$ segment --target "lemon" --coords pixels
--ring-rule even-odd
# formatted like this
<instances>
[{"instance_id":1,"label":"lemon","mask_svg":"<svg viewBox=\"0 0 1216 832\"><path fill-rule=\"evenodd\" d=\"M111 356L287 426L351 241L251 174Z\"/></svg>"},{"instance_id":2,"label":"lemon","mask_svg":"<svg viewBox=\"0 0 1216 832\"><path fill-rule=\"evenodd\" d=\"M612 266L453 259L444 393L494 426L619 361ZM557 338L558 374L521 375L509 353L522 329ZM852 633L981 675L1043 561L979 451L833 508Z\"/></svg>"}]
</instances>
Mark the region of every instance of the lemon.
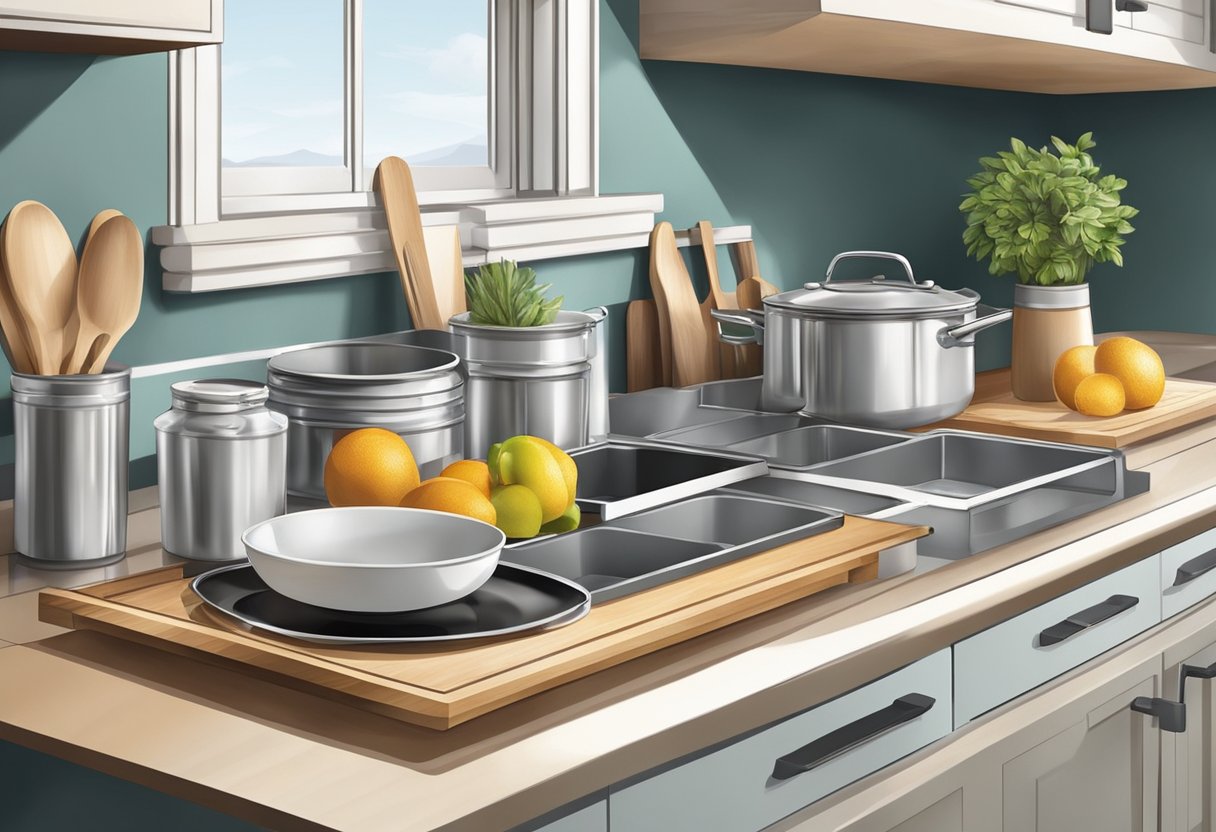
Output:
<instances>
[{"instance_id":1,"label":"lemon","mask_svg":"<svg viewBox=\"0 0 1216 832\"><path fill-rule=\"evenodd\" d=\"M542 523L547 523L560 517L571 502L562 468L547 448L529 436L516 436L503 442L497 457L499 481L504 485L522 485L534 493L539 501L542 511Z\"/></svg>"},{"instance_id":2,"label":"lemon","mask_svg":"<svg viewBox=\"0 0 1216 832\"><path fill-rule=\"evenodd\" d=\"M562 449L551 442L540 437L529 436L530 439L546 448L557 462L562 472L570 503L573 504L577 490L578 469L576 463L572 457Z\"/></svg>"},{"instance_id":3,"label":"lemon","mask_svg":"<svg viewBox=\"0 0 1216 832\"><path fill-rule=\"evenodd\" d=\"M1076 411L1075 390L1082 380L1095 373L1094 357L1097 347L1090 345L1079 345L1064 351L1056 362L1053 374L1053 389L1059 401L1069 408Z\"/></svg>"},{"instance_id":4,"label":"lemon","mask_svg":"<svg viewBox=\"0 0 1216 832\"><path fill-rule=\"evenodd\" d=\"M522 485L507 485L493 488L490 499L497 516L496 525L510 538L531 538L539 533L542 523L542 509L539 499L530 489Z\"/></svg>"},{"instance_id":5,"label":"lemon","mask_svg":"<svg viewBox=\"0 0 1216 832\"><path fill-rule=\"evenodd\" d=\"M1163 364L1158 354L1149 346L1129 337L1121 336L1106 340L1095 349L1094 364L1097 372L1110 374L1119 379L1125 392L1127 409L1137 410L1151 407L1159 401L1164 393L1165 375Z\"/></svg>"},{"instance_id":6,"label":"lemon","mask_svg":"<svg viewBox=\"0 0 1216 832\"><path fill-rule=\"evenodd\" d=\"M1075 394L1076 409L1084 415L1105 417L1119 414L1125 408L1125 395L1123 387L1118 378L1113 375L1104 373L1096 373L1085 378L1078 384Z\"/></svg>"},{"instance_id":7,"label":"lemon","mask_svg":"<svg viewBox=\"0 0 1216 832\"><path fill-rule=\"evenodd\" d=\"M541 534L555 534L568 532L578 529L581 522L581 511L576 503L572 503L561 516L543 525L540 529Z\"/></svg>"},{"instance_id":8,"label":"lemon","mask_svg":"<svg viewBox=\"0 0 1216 832\"><path fill-rule=\"evenodd\" d=\"M461 479L440 476L423 482L404 496L400 502L400 507L434 510L463 515L492 524L496 523L497 513L489 497L481 492L476 486Z\"/></svg>"}]
</instances>

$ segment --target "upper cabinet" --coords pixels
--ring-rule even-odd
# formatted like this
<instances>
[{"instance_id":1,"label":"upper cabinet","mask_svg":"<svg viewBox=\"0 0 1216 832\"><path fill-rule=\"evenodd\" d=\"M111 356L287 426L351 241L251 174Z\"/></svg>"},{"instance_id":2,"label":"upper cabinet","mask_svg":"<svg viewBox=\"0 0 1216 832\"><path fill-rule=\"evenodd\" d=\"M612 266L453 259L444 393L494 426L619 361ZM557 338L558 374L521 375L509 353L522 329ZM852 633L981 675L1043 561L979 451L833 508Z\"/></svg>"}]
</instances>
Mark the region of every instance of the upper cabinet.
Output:
<instances>
[{"instance_id":1,"label":"upper cabinet","mask_svg":"<svg viewBox=\"0 0 1216 832\"><path fill-rule=\"evenodd\" d=\"M1216 86L1216 53L1213 48L1213 0L935 0L926 3L901 0L699 0L641 0L641 53L643 58L757 66L987 88L1059 94L1156 90Z\"/></svg>"},{"instance_id":2,"label":"upper cabinet","mask_svg":"<svg viewBox=\"0 0 1216 832\"><path fill-rule=\"evenodd\" d=\"M223 0L0 0L0 49L119 55L156 52L222 42Z\"/></svg>"}]
</instances>

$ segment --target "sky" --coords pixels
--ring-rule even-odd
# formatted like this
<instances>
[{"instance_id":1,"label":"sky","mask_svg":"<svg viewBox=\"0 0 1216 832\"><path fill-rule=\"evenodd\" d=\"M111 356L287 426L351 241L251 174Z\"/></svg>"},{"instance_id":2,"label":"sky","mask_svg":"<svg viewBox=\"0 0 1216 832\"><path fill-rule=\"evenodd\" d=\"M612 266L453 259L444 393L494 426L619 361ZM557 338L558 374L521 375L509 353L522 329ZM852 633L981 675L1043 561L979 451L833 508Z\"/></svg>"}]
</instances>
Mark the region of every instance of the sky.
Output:
<instances>
[{"instance_id":1,"label":"sky","mask_svg":"<svg viewBox=\"0 0 1216 832\"><path fill-rule=\"evenodd\" d=\"M343 120L344 0L227 0L225 7L225 41L222 48L222 136L224 160L237 163L304 150L326 157L310 160L322 164L341 159L344 151ZM385 154L434 160L443 150L461 144L482 148L487 144L487 0L364 0L364 165L372 169ZM484 159L484 150L464 148L456 161L462 164Z\"/></svg>"}]
</instances>

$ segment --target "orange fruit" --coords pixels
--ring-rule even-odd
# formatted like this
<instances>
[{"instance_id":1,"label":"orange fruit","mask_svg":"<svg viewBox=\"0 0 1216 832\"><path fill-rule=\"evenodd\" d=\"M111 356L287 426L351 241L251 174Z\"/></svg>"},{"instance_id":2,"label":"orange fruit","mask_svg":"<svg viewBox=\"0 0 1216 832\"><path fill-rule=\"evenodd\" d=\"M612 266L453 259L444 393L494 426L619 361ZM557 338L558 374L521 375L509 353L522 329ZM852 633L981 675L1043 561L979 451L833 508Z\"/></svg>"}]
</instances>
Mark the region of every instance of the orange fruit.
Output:
<instances>
[{"instance_id":1,"label":"orange fruit","mask_svg":"<svg viewBox=\"0 0 1216 832\"><path fill-rule=\"evenodd\" d=\"M1096 372L1109 374L1118 378L1124 388L1127 408L1137 410L1152 407L1162 398L1165 385L1165 371L1159 355L1149 346L1129 337L1121 336L1106 340L1097 347L1094 359Z\"/></svg>"},{"instance_id":2,"label":"orange fruit","mask_svg":"<svg viewBox=\"0 0 1216 832\"><path fill-rule=\"evenodd\" d=\"M353 431L345 435L334 444L324 466L324 484L327 496L332 506L397 506L405 495L419 483L419 472L412 453L407 443L397 434L383 428L366 428Z\"/></svg>"},{"instance_id":3,"label":"orange fruit","mask_svg":"<svg viewBox=\"0 0 1216 832\"><path fill-rule=\"evenodd\" d=\"M496 511L488 496L482 493L478 487L462 479L441 476L424 481L401 499L400 506L408 508L426 509L463 515L494 525L497 519Z\"/></svg>"},{"instance_id":4,"label":"orange fruit","mask_svg":"<svg viewBox=\"0 0 1216 832\"><path fill-rule=\"evenodd\" d=\"M1075 396L1075 389L1083 379L1095 373L1094 357L1097 347L1090 345L1079 345L1064 351L1057 360L1053 374L1053 387L1058 400L1069 408L1076 411Z\"/></svg>"},{"instance_id":5,"label":"orange fruit","mask_svg":"<svg viewBox=\"0 0 1216 832\"><path fill-rule=\"evenodd\" d=\"M453 462L443 469L440 476L458 479L466 481L478 488L487 498L490 496L492 484L489 468L485 461L469 459Z\"/></svg>"},{"instance_id":6,"label":"orange fruit","mask_svg":"<svg viewBox=\"0 0 1216 832\"><path fill-rule=\"evenodd\" d=\"M1122 412L1125 406L1125 394L1122 384L1116 376L1104 373L1096 373L1083 379L1076 387L1075 396L1076 409L1081 413L1090 416L1113 416Z\"/></svg>"}]
</instances>

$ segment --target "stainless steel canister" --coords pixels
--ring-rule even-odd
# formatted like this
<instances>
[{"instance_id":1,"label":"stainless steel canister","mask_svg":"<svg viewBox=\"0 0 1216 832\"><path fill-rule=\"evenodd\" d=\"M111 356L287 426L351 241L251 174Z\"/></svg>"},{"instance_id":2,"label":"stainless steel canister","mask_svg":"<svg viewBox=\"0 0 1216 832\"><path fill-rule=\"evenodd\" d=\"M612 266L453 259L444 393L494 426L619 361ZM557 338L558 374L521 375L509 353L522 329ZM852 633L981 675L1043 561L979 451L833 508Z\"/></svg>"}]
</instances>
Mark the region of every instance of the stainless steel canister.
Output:
<instances>
[{"instance_id":1,"label":"stainless steel canister","mask_svg":"<svg viewBox=\"0 0 1216 832\"><path fill-rule=\"evenodd\" d=\"M14 532L15 549L21 554L49 566L100 565L121 559L125 553L128 503L130 370L110 363L100 375L39 376L13 373L11 383L14 407L15 459Z\"/></svg>"},{"instance_id":2,"label":"stainless steel canister","mask_svg":"<svg viewBox=\"0 0 1216 832\"><path fill-rule=\"evenodd\" d=\"M607 334L607 323L608 311L606 307L600 306L585 311L595 319L595 326L592 338L593 351L590 360L591 370L589 382L588 442L595 442L605 440L609 433L609 374Z\"/></svg>"},{"instance_id":3,"label":"stainless steel canister","mask_svg":"<svg viewBox=\"0 0 1216 832\"><path fill-rule=\"evenodd\" d=\"M484 457L491 445L517 434L536 434L566 449L588 444L590 422L589 413L592 385L592 360L595 354L595 330L600 317L582 312L560 310L553 324L534 327L502 327L471 324L467 312L454 316L450 321L457 351L466 364L468 414L464 444L470 457Z\"/></svg>"},{"instance_id":4,"label":"stainless steel canister","mask_svg":"<svg viewBox=\"0 0 1216 832\"><path fill-rule=\"evenodd\" d=\"M155 419L162 539L164 549L174 555L200 560L221 561L245 557L241 536L249 526L284 513L286 506L287 417L267 409L268 389L260 383L242 380L218 379L177 382L171 386L172 408Z\"/></svg>"},{"instance_id":5,"label":"stainless steel canister","mask_svg":"<svg viewBox=\"0 0 1216 832\"><path fill-rule=\"evenodd\" d=\"M397 433L407 441L424 478L435 476L449 463L464 457L465 388L456 354L447 351L392 343L350 342L292 351L272 358L268 363L269 407L289 418L287 484L289 495L324 500L323 466L335 441L347 432L364 427L381 427Z\"/></svg>"}]
</instances>

